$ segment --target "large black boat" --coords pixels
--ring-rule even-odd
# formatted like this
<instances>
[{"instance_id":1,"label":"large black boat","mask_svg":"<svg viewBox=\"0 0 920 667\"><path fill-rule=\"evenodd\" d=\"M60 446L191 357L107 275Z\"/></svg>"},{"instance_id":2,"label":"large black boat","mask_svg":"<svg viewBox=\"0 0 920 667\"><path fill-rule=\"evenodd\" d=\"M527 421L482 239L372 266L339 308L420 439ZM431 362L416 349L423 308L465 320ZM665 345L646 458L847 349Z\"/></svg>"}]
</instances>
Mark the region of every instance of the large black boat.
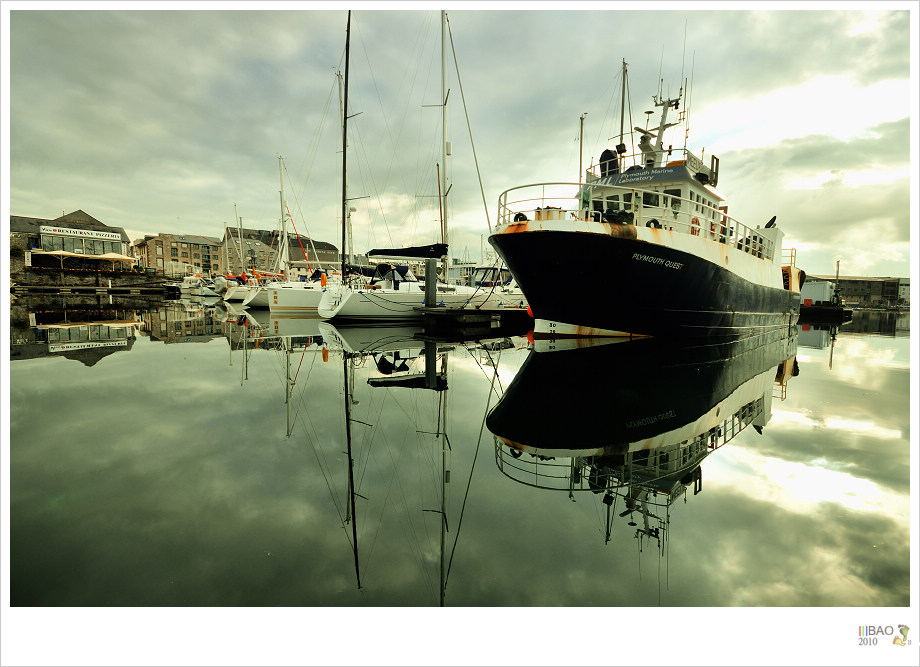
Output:
<instances>
[{"instance_id":1,"label":"large black boat","mask_svg":"<svg viewBox=\"0 0 920 667\"><path fill-rule=\"evenodd\" d=\"M659 95L652 97L661 114L657 130L634 128L641 136L637 150L628 156L625 142L603 152L597 165L589 167L580 183L541 183L513 188L500 194L497 227L489 239L520 285L535 318L534 337L654 335L728 337L793 326L797 320L804 273L796 269L794 251L783 253L782 234L773 217L751 227L730 217L724 199L715 188L719 179L719 160L713 155L708 166L690 151L663 144L664 131L687 120L682 111L678 123L668 123L668 111L679 108L683 90L673 100Z\"/></svg>"}]
</instances>

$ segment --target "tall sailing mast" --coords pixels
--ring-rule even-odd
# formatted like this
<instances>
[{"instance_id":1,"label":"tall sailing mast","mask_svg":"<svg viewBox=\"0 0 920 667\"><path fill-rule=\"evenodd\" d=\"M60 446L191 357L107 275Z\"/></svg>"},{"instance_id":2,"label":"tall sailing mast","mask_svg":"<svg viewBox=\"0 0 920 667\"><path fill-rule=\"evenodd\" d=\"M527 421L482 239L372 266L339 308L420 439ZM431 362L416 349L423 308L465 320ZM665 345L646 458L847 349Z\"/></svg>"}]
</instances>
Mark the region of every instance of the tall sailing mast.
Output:
<instances>
[{"instance_id":1,"label":"tall sailing mast","mask_svg":"<svg viewBox=\"0 0 920 667\"><path fill-rule=\"evenodd\" d=\"M350 30L351 12L349 9L346 36L345 65L342 124L342 200L341 205L342 213L341 274L344 285L346 273L346 254L348 209L347 194L347 131L348 109L349 72L350 56Z\"/></svg>"},{"instance_id":2,"label":"tall sailing mast","mask_svg":"<svg viewBox=\"0 0 920 667\"><path fill-rule=\"evenodd\" d=\"M346 176L347 170L347 112L349 73L350 35L351 12L349 9L346 34L345 71L344 85L342 150L343 155L342 192L342 279L344 284L346 273L346 252L347 188ZM350 498L350 504L352 523L352 533L355 568L358 588L361 588L359 566L355 503L354 470L351 437L351 406L348 376L348 356L344 355L344 373L345 411Z\"/></svg>"}]
</instances>

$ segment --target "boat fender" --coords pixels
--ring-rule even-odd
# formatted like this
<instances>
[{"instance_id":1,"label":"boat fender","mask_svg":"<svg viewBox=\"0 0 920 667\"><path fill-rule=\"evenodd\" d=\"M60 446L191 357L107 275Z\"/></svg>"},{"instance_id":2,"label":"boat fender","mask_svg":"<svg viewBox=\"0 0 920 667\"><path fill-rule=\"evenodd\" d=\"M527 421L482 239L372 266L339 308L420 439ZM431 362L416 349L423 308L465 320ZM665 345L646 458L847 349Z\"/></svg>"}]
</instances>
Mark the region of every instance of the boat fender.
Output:
<instances>
[{"instance_id":1,"label":"boat fender","mask_svg":"<svg viewBox=\"0 0 920 667\"><path fill-rule=\"evenodd\" d=\"M656 219L650 219L646 224L647 227L655 228L657 229L661 229L661 225L659 221Z\"/></svg>"},{"instance_id":2,"label":"boat fender","mask_svg":"<svg viewBox=\"0 0 920 667\"><path fill-rule=\"evenodd\" d=\"M698 217L694 217L691 222L691 234L697 236L700 234L700 222Z\"/></svg>"},{"instance_id":3,"label":"boat fender","mask_svg":"<svg viewBox=\"0 0 920 667\"><path fill-rule=\"evenodd\" d=\"M528 220L528 218L525 213L519 212L514 217L514 222L523 222Z\"/></svg>"},{"instance_id":4,"label":"boat fender","mask_svg":"<svg viewBox=\"0 0 920 667\"><path fill-rule=\"evenodd\" d=\"M329 357L329 353L328 348L324 347L322 349L322 358L323 362L328 362Z\"/></svg>"},{"instance_id":5,"label":"boat fender","mask_svg":"<svg viewBox=\"0 0 920 667\"><path fill-rule=\"evenodd\" d=\"M327 283L327 277L326 273L322 273L321 276L320 280L321 284L322 287L326 287Z\"/></svg>"}]
</instances>

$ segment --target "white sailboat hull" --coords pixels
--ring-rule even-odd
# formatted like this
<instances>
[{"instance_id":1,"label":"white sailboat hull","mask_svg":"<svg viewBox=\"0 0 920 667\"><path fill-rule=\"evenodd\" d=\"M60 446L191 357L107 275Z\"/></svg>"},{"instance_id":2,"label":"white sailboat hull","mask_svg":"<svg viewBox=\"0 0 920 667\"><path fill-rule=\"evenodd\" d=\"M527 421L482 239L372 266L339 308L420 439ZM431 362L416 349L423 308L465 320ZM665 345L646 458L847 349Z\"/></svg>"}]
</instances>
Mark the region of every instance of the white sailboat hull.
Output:
<instances>
[{"instance_id":1,"label":"white sailboat hull","mask_svg":"<svg viewBox=\"0 0 920 667\"><path fill-rule=\"evenodd\" d=\"M291 281L270 286L267 290L267 307L273 312L283 312L289 314L301 313L315 315L321 299L326 289L319 283L307 283Z\"/></svg>"},{"instance_id":2,"label":"white sailboat hull","mask_svg":"<svg viewBox=\"0 0 920 667\"><path fill-rule=\"evenodd\" d=\"M252 289L249 285L236 285L234 286L229 286L222 298L226 301L236 301L240 302L244 301Z\"/></svg>"},{"instance_id":3,"label":"white sailboat hull","mask_svg":"<svg viewBox=\"0 0 920 667\"><path fill-rule=\"evenodd\" d=\"M332 318L371 321L390 321L414 319L420 319L424 316L420 309L425 306L425 291L417 285L405 285L406 289L375 289L369 288L355 289L327 290L317 308L318 316L328 319ZM437 305L452 308L464 308L475 295L475 291L470 288L459 286L448 291L443 291L439 288L437 292Z\"/></svg>"},{"instance_id":4,"label":"white sailboat hull","mask_svg":"<svg viewBox=\"0 0 920 667\"><path fill-rule=\"evenodd\" d=\"M269 308L269 287L263 286L251 290L249 294L244 299L242 304L244 307L255 308Z\"/></svg>"}]
</instances>

